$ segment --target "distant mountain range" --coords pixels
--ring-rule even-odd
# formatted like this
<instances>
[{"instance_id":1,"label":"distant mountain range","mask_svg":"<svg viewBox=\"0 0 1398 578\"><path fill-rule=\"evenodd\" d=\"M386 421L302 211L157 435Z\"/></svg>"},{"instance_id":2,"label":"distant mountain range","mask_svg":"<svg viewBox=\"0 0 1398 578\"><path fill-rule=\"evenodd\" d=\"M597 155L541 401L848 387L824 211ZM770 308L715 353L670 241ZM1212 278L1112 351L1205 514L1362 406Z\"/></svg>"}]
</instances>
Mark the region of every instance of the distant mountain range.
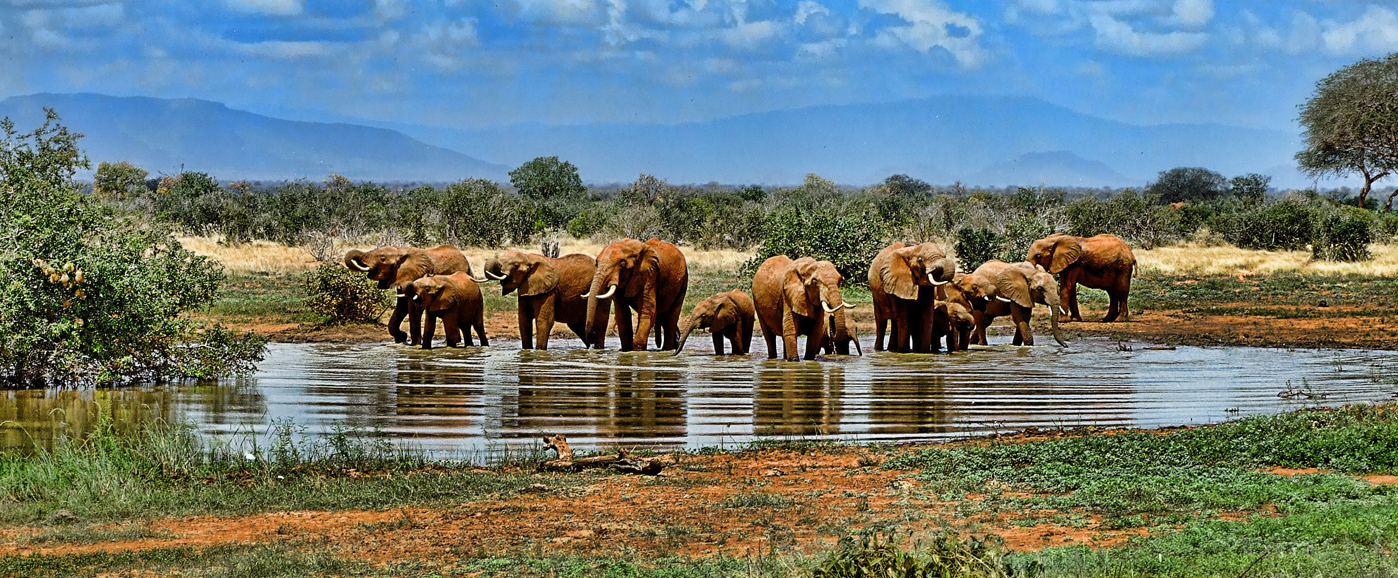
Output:
<instances>
[{"instance_id":1,"label":"distant mountain range","mask_svg":"<svg viewBox=\"0 0 1398 578\"><path fill-rule=\"evenodd\" d=\"M1141 186L1162 171L1181 166L1201 166L1231 177L1253 171L1274 176L1274 187L1308 186L1291 159L1301 144L1297 134L1210 124L1131 125L1087 115L1028 97L950 96L875 104L824 106L749 114L709 121L671 125L609 124L558 126L527 124L481 129L459 129L366 121L362 124L288 121L232 109L215 102L77 94L40 94L0 100L0 114L15 119L22 128L38 126L44 106L55 107L68 127L87 135L80 144L93 160L127 160L152 172L202 171L221 179L319 179L331 173L377 181L447 182L471 176L506 181L508 170L538 156L557 156L576 165L588 183L627 183L645 172L673 183L794 184L811 172L843 184L866 185L900 172L932 183L992 186Z\"/></svg>"},{"instance_id":2,"label":"distant mountain range","mask_svg":"<svg viewBox=\"0 0 1398 578\"><path fill-rule=\"evenodd\" d=\"M172 100L140 97L115 97L92 94L37 94L0 100L0 115L12 118L23 131L43 123L43 107L54 108L67 128L86 136L78 142L95 166L101 161L128 161L152 173L176 174L182 169L207 173L223 181L242 179L257 180L322 179L334 172L355 180L445 182L472 176L498 180L507 179L509 168L416 140L396 131L351 124L288 121L232 109L220 103L191 99Z\"/></svg>"}]
</instances>

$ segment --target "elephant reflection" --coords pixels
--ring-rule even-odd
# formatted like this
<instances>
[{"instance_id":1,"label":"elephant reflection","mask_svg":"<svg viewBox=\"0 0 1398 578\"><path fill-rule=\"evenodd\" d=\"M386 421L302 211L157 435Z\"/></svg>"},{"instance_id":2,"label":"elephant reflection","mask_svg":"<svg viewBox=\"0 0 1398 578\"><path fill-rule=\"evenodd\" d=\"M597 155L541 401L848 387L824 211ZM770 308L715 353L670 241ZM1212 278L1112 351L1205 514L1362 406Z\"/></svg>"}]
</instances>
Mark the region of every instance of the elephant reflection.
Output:
<instances>
[{"instance_id":1,"label":"elephant reflection","mask_svg":"<svg viewBox=\"0 0 1398 578\"><path fill-rule=\"evenodd\" d=\"M621 356L614 366L600 367L590 364L586 367L569 366L561 370L549 371L556 356L542 356L537 363L520 363L517 417L506 425L521 437L531 437L540 432L561 432L591 437L633 441L662 441L681 444L687 435L683 372L647 356Z\"/></svg>"},{"instance_id":2,"label":"elephant reflection","mask_svg":"<svg viewBox=\"0 0 1398 578\"><path fill-rule=\"evenodd\" d=\"M844 369L837 365L822 364L817 366L784 367L760 370L756 379L753 405L754 433L758 435L835 435L840 433L840 424L843 417Z\"/></svg>"},{"instance_id":3,"label":"elephant reflection","mask_svg":"<svg viewBox=\"0 0 1398 578\"><path fill-rule=\"evenodd\" d=\"M877 360L870 369L872 394L873 400L870 404L870 433L878 435L937 434L953 431L951 423L955 414L947 390L946 376L927 373L899 372L899 363L890 363L884 368Z\"/></svg>"}]
</instances>

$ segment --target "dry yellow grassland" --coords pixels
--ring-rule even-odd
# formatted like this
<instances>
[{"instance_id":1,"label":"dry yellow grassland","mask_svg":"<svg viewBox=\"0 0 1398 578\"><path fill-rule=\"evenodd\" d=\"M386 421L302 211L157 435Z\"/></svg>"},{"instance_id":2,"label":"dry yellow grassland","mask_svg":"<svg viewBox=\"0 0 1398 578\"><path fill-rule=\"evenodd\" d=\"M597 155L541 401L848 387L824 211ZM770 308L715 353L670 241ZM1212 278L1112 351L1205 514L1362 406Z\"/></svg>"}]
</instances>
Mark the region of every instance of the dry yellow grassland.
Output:
<instances>
[{"instance_id":1,"label":"dry yellow grassland","mask_svg":"<svg viewBox=\"0 0 1398 578\"><path fill-rule=\"evenodd\" d=\"M1289 251L1279 252L1241 249L1229 246L1205 246L1188 244L1147 250L1135 249L1139 275L1199 276L1289 273L1324 276L1352 274L1377 277L1398 277L1398 245L1376 245L1372 247L1373 259L1364 262L1346 263L1313 260L1308 251ZM237 246L220 245L214 237L180 237L180 242L197 254L209 256L233 272L298 273L315 267L317 261L304 249L263 241ZM736 268L753 256L752 252L725 250L699 250L693 247L681 247L690 267L708 269ZM464 250L474 269L479 271L485 261L509 249L538 253L537 244L498 249L468 248ZM581 253L596 256L605 245L594 241L573 239L565 236L559 239L561 254ZM333 254L340 255L350 249L370 250L374 246L365 244L336 244Z\"/></svg>"}]
</instances>

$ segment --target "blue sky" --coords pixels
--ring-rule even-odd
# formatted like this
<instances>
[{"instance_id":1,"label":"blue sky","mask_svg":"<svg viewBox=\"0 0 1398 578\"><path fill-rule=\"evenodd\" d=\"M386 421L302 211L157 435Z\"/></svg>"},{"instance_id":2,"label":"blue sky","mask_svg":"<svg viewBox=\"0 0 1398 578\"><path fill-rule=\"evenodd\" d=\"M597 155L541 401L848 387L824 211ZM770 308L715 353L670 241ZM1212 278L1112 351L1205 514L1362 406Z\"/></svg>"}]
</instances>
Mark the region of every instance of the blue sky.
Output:
<instances>
[{"instance_id":1,"label":"blue sky","mask_svg":"<svg viewBox=\"0 0 1398 578\"><path fill-rule=\"evenodd\" d=\"M430 2L289 0L127 1L0 0L0 96L46 92L82 92L210 99L257 112L314 120L354 119L473 128L519 122L558 124L609 122L674 123L801 106L888 101L942 94L1005 94L1035 97L1083 112L1132 123L1211 122L1295 131L1296 108L1325 74L1354 61L1398 51L1398 4L1372 1L1056 0L973 1L919 0L451 0Z\"/></svg>"}]
</instances>

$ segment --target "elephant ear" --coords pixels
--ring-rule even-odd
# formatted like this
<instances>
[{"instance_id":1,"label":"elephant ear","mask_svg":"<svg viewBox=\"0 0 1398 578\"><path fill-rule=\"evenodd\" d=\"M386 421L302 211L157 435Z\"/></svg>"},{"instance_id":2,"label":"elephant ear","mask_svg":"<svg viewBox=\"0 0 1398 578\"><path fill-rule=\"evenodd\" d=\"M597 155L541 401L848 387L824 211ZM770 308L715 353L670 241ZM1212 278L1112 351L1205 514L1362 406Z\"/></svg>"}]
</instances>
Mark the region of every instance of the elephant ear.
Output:
<instances>
[{"instance_id":1,"label":"elephant ear","mask_svg":"<svg viewBox=\"0 0 1398 578\"><path fill-rule=\"evenodd\" d=\"M1069 236L1064 236L1055 241L1053 257L1050 267L1049 272L1056 274L1061 272L1068 267L1077 262L1081 257L1082 247L1080 242L1076 238Z\"/></svg>"},{"instance_id":2,"label":"elephant ear","mask_svg":"<svg viewBox=\"0 0 1398 578\"><path fill-rule=\"evenodd\" d=\"M658 253L650 245L636 241L630 241L640 246L636 261L629 281L624 293L627 298L634 298L649 286L654 286L659 270L659 264Z\"/></svg>"},{"instance_id":3,"label":"elephant ear","mask_svg":"<svg viewBox=\"0 0 1398 578\"><path fill-rule=\"evenodd\" d=\"M412 252L405 252L397 257L397 280L400 285L405 285L410 282L433 273L430 269L428 260L422 256L413 254Z\"/></svg>"},{"instance_id":4,"label":"elephant ear","mask_svg":"<svg viewBox=\"0 0 1398 578\"><path fill-rule=\"evenodd\" d=\"M1003 300L1007 299L1012 302L1023 307L1032 308L1034 304L1025 271L1017 267L1008 267L1001 272L995 281L996 293L996 298Z\"/></svg>"},{"instance_id":5,"label":"elephant ear","mask_svg":"<svg viewBox=\"0 0 1398 578\"><path fill-rule=\"evenodd\" d=\"M918 296L918 285L914 279L912 271L907 261L907 257L915 253L903 253L908 249L900 249L890 253L887 261L881 271L881 279L883 283L885 292L905 300L916 300Z\"/></svg>"},{"instance_id":6,"label":"elephant ear","mask_svg":"<svg viewBox=\"0 0 1398 578\"><path fill-rule=\"evenodd\" d=\"M807 259L795 261L786 273L783 282L783 291L787 302L795 314L805 317L815 317L807 292L806 282L815 271L814 262Z\"/></svg>"},{"instance_id":7,"label":"elephant ear","mask_svg":"<svg viewBox=\"0 0 1398 578\"><path fill-rule=\"evenodd\" d=\"M717 334L727 327L737 322L737 305L729 296L723 296L719 302L710 325L710 331Z\"/></svg>"},{"instance_id":8,"label":"elephant ear","mask_svg":"<svg viewBox=\"0 0 1398 578\"><path fill-rule=\"evenodd\" d=\"M546 258L531 255L526 263L521 265L530 268L519 290L522 297L534 296L551 292L556 289L559 279L557 271Z\"/></svg>"}]
</instances>

